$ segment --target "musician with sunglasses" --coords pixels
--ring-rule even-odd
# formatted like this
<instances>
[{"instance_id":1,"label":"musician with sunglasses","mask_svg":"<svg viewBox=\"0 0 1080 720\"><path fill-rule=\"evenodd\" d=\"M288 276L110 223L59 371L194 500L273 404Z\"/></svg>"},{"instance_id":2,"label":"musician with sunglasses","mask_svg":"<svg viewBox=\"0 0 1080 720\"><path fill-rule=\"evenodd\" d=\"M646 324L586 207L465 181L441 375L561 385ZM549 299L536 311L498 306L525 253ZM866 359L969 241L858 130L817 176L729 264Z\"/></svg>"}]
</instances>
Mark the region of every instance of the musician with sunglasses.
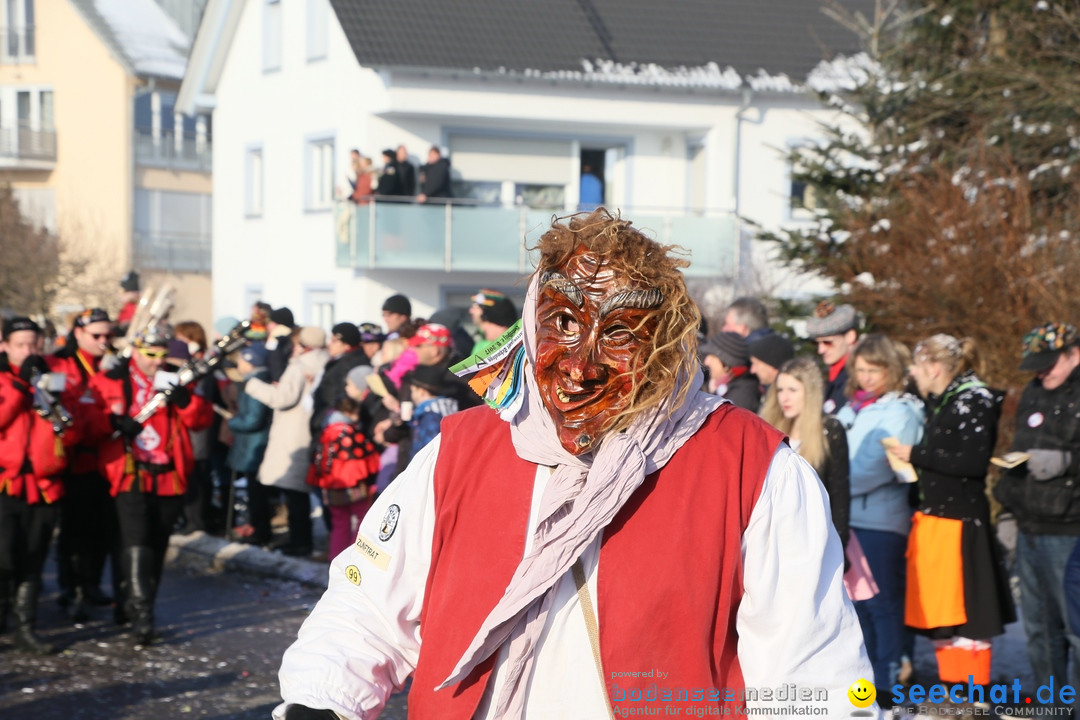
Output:
<instances>
[{"instance_id":1,"label":"musician with sunglasses","mask_svg":"<svg viewBox=\"0 0 1080 720\"><path fill-rule=\"evenodd\" d=\"M167 356L171 331L158 325L143 332L136 339L128 363L96 376L89 382L94 399L94 433L103 440L99 448L99 467L109 482L119 518L124 609L131 622L136 646L149 644L153 638L153 609L170 535L182 510L188 479L195 465L189 431L209 427L213 416L212 405L193 392L194 386L163 385L160 372ZM161 389L167 401L142 424L135 417Z\"/></svg>"},{"instance_id":2,"label":"musician with sunglasses","mask_svg":"<svg viewBox=\"0 0 1080 720\"><path fill-rule=\"evenodd\" d=\"M77 624L89 619L89 607L110 605L114 599L100 590L106 558L113 557L114 588L119 584L118 529L115 507L108 482L97 470L97 443L83 441L71 449L65 481L65 499L61 505L57 551L58 573L61 590L61 603L68 606L69 617ZM51 372L64 374L66 382L60 401L78 423L83 420L95 401L89 386L91 379L102 371L102 360L113 352L109 344L115 331L108 312L100 308L88 308L78 315L63 347L46 359Z\"/></svg>"}]
</instances>

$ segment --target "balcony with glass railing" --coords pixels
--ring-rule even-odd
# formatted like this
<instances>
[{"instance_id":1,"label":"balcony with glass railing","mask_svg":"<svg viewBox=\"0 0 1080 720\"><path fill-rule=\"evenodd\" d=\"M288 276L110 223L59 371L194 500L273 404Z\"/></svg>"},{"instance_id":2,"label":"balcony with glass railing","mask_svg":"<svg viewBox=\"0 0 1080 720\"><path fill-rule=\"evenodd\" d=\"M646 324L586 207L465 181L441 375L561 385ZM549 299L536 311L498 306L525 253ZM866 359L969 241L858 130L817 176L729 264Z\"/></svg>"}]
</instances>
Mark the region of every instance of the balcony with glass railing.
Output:
<instances>
[{"instance_id":1,"label":"balcony with glass railing","mask_svg":"<svg viewBox=\"0 0 1080 720\"><path fill-rule=\"evenodd\" d=\"M55 130L35 130L25 126L15 127L0 127L0 167L10 169L48 170L54 168L57 157L57 138Z\"/></svg>"},{"instance_id":2,"label":"balcony with glass railing","mask_svg":"<svg viewBox=\"0 0 1080 720\"><path fill-rule=\"evenodd\" d=\"M198 172L210 172L212 168L211 158L212 144L210 138L196 133L177 133L169 132L156 135L138 130L135 134L135 158L138 165L144 167L155 167Z\"/></svg>"},{"instance_id":3,"label":"balcony with glass railing","mask_svg":"<svg viewBox=\"0 0 1080 720\"><path fill-rule=\"evenodd\" d=\"M535 266L535 254L528 251L561 211L520 206L500 206L469 204L464 202L419 204L412 202L375 201L364 206L342 201L335 208L336 257L338 267L374 270L397 269L529 273ZM640 208L622 211L622 215L659 242L681 246L687 251L690 265L684 272L691 277L730 277L736 268L738 247L738 226L736 216L727 212L706 213Z\"/></svg>"},{"instance_id":4,"label":"balcony with glass railing","mask_svg":"<svg viewBox=\"0 0 1080 720\"><path fill-rule=\"evenodd\" d=\"M138 231L134 232L134 266L144 270L174 273L190 273L209 274L211 270L211 235L163 231L159 232Z\"/></svg>"}]
</instances>

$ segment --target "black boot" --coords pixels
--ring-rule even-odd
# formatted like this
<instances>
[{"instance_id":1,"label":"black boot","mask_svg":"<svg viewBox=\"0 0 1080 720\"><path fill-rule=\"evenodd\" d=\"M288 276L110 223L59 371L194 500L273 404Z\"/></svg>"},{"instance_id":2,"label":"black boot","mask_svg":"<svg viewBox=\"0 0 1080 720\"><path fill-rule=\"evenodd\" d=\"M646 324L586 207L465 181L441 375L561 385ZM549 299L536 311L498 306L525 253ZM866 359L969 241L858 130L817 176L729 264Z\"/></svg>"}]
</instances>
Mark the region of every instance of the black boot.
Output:
<instances>
[{"instance_id":1,"label":"black boot","mask_svg":"<svg viewBox=\"0 0 1080 720\"><path fill-rule=\"evenodd\" d=\"M136 645L146 645L151 643L154 637L153 623L154 589L155 562L152 549L147 546L135 546L124 549L123 561L127 586L127 594L126 613L132 624L132 633Z\"/></svg>"},{"instance_id":2,"label":"black boot","mask_svg":"<svg viewBox=\"0 0 1080 720\"><path fill-rule=\"evenodd\" d=\"M86 622L89 618L88 602L83 588L83 574L85 563L81 555L71 556L69 580L73 592L67 608L67 613L70 620L77 624Z\"/></svg>"},{"instance_id":3,"label":"black boot","mask_svg":"<svg viewBox=\"0 0 1080 720\"><path fill-rule=\"evenodd\" d=\"M40 581L24 581L17 586L15 598L15 613L17 622L16 626L15 643L18 649L29 654L42 655L54 654L56 650L53 645L44 642L33 633L37 615L37 604L41 586Z\"/></svg>"},{"instance_id":4,"label":"black boot","mask_svg":"<svg viewBox=\"0 0 1080 720\"><path fill-rule=\"evenodd\" d=\"M9 574L0 574L0 633L6 632L8 616L10 611L13 592L13 585Z\"/></svg>"}]
</instances>

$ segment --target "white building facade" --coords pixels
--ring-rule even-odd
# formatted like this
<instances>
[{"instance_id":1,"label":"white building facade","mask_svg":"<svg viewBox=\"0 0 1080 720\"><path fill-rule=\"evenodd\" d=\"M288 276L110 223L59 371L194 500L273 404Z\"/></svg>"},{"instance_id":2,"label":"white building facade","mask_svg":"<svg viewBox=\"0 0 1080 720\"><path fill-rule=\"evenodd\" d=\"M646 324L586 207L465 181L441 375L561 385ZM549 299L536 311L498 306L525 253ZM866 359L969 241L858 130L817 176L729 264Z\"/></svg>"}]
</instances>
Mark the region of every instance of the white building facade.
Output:
<instances>
[{"instance_id":1,"label":"white building facade","mask_svg":"<svg viewBox=\"0 0 1080 720\"><path fill-rule=\"evenodd\" d=\"M525 247L555 216L576 210L582 164L592 164L603 178L605 205L664 239L691 250L690 277L734 287L761 262L742 217L769 228L800 222L785 151L820 134L820 124L831 119L810 95L786 89L787 77L759 73L756 79L714 65L686 71L644 73L612 65L569 72L363 64L338 14L350 3L325 0L209 0L177 103L179 111L213 111L213 292L215 316L245 316L255 299L290 307L299 323L326 326L341 320L379 322L382 300L398 291L412 298L415 316L428 316L439 307L462 306L479 287L495 287L521 297L531 268ZM452 161L456 196L468 195L451 206L377 202L367 207L334 201L348 192L349 150L356 148L379 164L381 150L404 144L414 164L424 163L429 146L440 146Z\"/></svg>"}]
</instances>

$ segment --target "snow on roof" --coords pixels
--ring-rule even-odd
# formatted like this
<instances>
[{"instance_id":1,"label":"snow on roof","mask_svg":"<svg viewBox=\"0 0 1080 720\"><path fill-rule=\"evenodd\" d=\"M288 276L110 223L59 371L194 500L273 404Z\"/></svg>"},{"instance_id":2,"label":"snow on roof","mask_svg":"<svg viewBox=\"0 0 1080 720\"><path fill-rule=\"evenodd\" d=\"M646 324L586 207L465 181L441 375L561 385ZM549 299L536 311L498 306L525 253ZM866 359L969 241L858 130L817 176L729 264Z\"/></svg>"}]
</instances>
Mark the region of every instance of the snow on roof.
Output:
<instances>
[{"instance_id":1,"label":"snow on roof","mask_svg":"<svg viewBox=\"0 0 1080 720\"><path fill-rule=\"evenodd\" d=\"M840 56L832 60L823 60L809 73L805 83L796 81L783 73L772 74L760 67L755 75L743 75L730 66L721 69L717 63L711 62L701 66L666 68L653 63L617 62L605 59L581 59L581 71L567 70L546 71L535 69L514 70L500 67L496 74L550 80L563 80L614 84L728 90L736 90L746 87L756 92L795 93L810 90L818 92L836 92L849 91L866 82L875 66L864 52L851 57ZM473 68L476 75L484 72L479 68Z\"/></svg>"},{"instance_id":2,"label":"snow on roof","mask_svg":"<svg viewBox=\"0 0 1080 720\"><path fill-rule=\"evenodd\" d=\"M178 79L183 79L186 66L190 40L169 15L153 0L93 0L93 8L107 26L120 50L137 74Z\"/></svg>"}]
</instances>

